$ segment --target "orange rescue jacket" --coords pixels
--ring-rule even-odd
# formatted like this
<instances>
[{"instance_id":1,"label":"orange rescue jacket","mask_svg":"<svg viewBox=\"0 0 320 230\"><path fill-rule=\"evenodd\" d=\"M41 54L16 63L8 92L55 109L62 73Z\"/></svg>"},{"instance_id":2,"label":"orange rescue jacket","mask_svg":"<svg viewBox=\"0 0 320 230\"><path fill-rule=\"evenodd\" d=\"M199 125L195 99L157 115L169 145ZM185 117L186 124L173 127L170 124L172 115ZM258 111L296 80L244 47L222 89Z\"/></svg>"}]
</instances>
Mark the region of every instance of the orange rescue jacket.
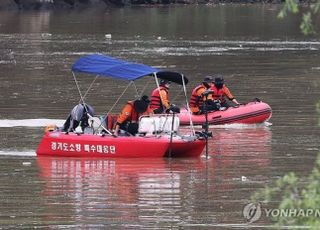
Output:
<instances>
[{"instance_id":1,"label":"orange rescue jacket","mask_svg":"<svg viewBox=\"0 0 320 230\"><path fill-rule=\"evenodd\" d=\"M128 101L128 102L122 110L117 119L117 124L121 124L127 121L132 122L137 122L139 121L139 117L143 115L147 115L151 113L152 112L150 108L148 106L148 109L143 113L137 113L135 109L134 108L134 101Z\"/></svg>"},{"instance_id":2,"label":"orange rescue jacket","mask_svg":"<svg viewBox=\"0 0 320 230\"><path fill-rule=\"evenodd\" d=\"M159 90L159 88L154 89L151 95L151 97L150 108L153 110L160 108L164 109L162 110L169 109L170 107L169 96L169 92L167 88L162 86L161 85Z\"/></svg>"},{"instance_id":3,"label":"orange rescue jacket","mask_svg":"<svg viewBox=\"0 0 320 230\"><path fill-rule=\"evenodd\" d=\"M224 85L223 86L221 89L218 89L214 84L211 88L212 92L213 90L213 96L212 94L213 100L220 100L222 104L224 101L225 103L225 98L226 96L229 100L233 100L234 98L229 89Z\"/></svg>"},{"instance_id":4,"label":"orange rescue jacket","mask_svg":"<svg viewBox=\"0 0 320 230\"><path fill-rule=\"evenodd\" d=\"M193 89L190 99L189 103L191 111L194 113L196 113L200 111L201 106L202 106L204 101L212 99L212 94L209 94L208 97L201 95L208 89L202 84Z\"/></svg>"}]
</instances>

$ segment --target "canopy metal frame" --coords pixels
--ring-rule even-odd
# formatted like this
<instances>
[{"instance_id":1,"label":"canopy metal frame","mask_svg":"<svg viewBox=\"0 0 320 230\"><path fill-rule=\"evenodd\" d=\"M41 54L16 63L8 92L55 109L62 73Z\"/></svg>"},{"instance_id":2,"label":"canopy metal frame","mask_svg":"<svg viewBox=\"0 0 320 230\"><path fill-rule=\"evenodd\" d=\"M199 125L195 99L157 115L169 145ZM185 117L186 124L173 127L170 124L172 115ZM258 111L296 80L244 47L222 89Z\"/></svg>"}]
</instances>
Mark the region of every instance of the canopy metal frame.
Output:
<instances>
[{"instance_id":1,"label":"canopy metal frame","mask_svg":"<svg viewBox=\"0 0 320 230\"><path fill-rule=\"evenodd\" d=\"M191 117L192 113L190 109L188 99L186 86L188 79L182 74L177 72L167 71L157 71L159 72L154 72L144 75L140 75L133 80L130 80L129 83L118 98L114 103L106 114L109 115L122 97L131 85L133 85L135 92L136 98L142 97L141 96L147 87L148 85L147 83L139 95L139 91L134 81L135 80L148 75L153 75L157 86L158 90L160 90L159 79L171 80L171 81L181 85L184 92L185 102L187 111L188 111L190 123L190 127L192 135L196 135L195 134L194 126ZM80 98L79 103L81 102L85 105L85 99L89 92L92 88L95 82L98 77L109 77L103 72L103 75L97 74L94 79L90 84L87 90L82 94L75 72L81 72L89 74L93 74L94 73L86 70L80 70L76 68L74 69L75 64L72 69L72 73ZM123 62L125 61L115 59L107 56L99 55L89 55L88 58L95 57L109 60L110 58L113 62L114 60L118 61ZM108 134L112 135L112 133L106 128L102 126L102 121L100 125ZM150 72L150 69L157 70L147 66L140 64L136 64L145 68L146 67ZM78 63L78 61L83 62L83 58L80 58L76 63ZM89 117L88 109L84 106L85 109ZM119 78L114 76L109 76L110 77ZM179 76L181 77L181 82L178 77ZM101 67L101 63L99 62L99 66ZM163 98L160 98L162 102ZM127 63L130 65L131 63ZM161 97L161 93L160 96Z\"/></svg>"}]
</instances>

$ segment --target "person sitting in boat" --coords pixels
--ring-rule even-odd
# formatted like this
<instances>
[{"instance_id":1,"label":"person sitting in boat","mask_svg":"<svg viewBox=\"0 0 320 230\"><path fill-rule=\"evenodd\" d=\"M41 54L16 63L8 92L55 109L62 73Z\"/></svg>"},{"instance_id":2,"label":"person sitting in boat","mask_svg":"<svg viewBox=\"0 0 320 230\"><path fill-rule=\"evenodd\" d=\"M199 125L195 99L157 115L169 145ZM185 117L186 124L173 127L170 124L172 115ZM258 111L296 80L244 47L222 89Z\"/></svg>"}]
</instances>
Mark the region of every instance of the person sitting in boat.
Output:
<instances>
[{"instance_id":1,"label":"person sitting in boat","mask_svg":"<svg viewBox=\"0 0 320 230\"><path fill-rule=\"evenodd\" d=\"M189 103L191 112L194 114L202 114L206 112L204 111L209 111L218 110L217 105L213 102L212 97L212 92L210 88L211 88L213 79L211 76L206 76L208 77L205 77L201 84L196 87L192 90L192 92Z\"/></svg>"},{"instance_id":2,"label":"person sitting in boat","mask_svg":"<svg viewBox=\"0 0 320 230\"><path fill-rule=\"evenodd\" d=\"M122 110L117 119L115 127L114 134L115 136L119 136L120 130L122 130L132 135L133 135L137 134L138 130L138 125L139 117L143 115L148 115L152 113L152 111L149 106L150 101L148 97L148 96L143 95L141 98L134 101L128 101L127 103Z\"/></svg>"},{"instance_id":3,"label":"person sitting in boat","mask_svg":"<svg viewBox=\"0 0 320 230\"><path fill-rule=\"evenodd\" d=\"M211 89L213 92L212 96L214 101L218 104L220 104L220 110L224 110L221 108L225 108L223 109L230 107L230 106L226 100L227 97L230 101L231 101L237 105L241 105L240 104L234 97L231 93L227 86L226 87L224 79L222 75L216 75L215 79L211 87Z\"/></svg>"},{"instance_id":4,"label":"person sitting in boat","mask_svg":"<svg viewBox=\"0 0 320 230\"><path fill-rule=\"evenodd\" d=\"M89 124L88 122L89 116L94 116L94 111L93 107L87 104L83 103L76 105L72 110L63 126L62 130L66 132L73 132L75 131L77 127L81 128L81 132L83 132L85 128L89 126Z\"/></svg>"},{"instance_id":5,"label":"person sitting in boat","mask_svg":"<svg viewBox=\"0 0 320 230\"><path fill-rule=\"evenodd\" d=\"M151 102L150 107L152 110L154 114L169 113L171 112L178 113L180 112L180 108L170 103L169 98L169 90L171 82L167 80L161 79L160 81L159 88L154 89L151 94Z\"/></svg>"}]
</instances>

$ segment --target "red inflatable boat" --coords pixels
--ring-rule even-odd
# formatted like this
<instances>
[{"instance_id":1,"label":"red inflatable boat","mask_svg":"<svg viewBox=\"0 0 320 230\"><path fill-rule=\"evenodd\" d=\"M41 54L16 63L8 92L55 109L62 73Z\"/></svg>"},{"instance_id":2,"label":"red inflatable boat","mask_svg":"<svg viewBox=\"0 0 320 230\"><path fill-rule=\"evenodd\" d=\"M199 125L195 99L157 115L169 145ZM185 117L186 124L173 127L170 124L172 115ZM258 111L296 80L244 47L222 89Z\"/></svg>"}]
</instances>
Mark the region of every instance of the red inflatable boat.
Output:
<instances>
[{"instance_id":1,"label":"red inflatable boat","mask_svg":"<svg viewBox=\"0 0 320 230\"><path fill-rule=\"evenodd\" d=\"M208 113L208 123L211 125L218 125L236 123L251 124L264 122L270 119L272 115L272 111L270 106L263 102L259 101L255 101L236 107L230 107L223 111L216 111ZM182 110L179 116L181 125L190 125L190 116L187 110ZM205 114L199 115L191 115L191 118L194 125L203 125L206 121Z\"/></svg>"},{"instance_id":2,"label":"red inflatable boat","mask_svg":"<svg viewBox=\"0 0 320 230\"><path fill-rule=\"evenodd\" d=\"M129 136L126 134L117 137L113 135L111 128L104 126L102 120L98 117L94 117L93 109L83 106L86 111L85 115L71 112L72 119L79 123L78 127L72 127L69 129L59 128L48 129L45 133L36 151L38 156L75 157L131 158L136 157L193 157L201 155L206 143L203 137L191 131L190 135L182 135L178 134L179 118L171 114L156 115L140 117L138 134ZM117 79L126 80L130 82L128 86L135 80L145 76L154 77L156 80L161 79L169 80L185 87L189 80L181 74L176 72L160 71L154 68L141 64L133 63L103 55L97 54L82 57L75 62L72 67L72 71L79 93L81 101L85 106L84 98L97 77L109 77ZM97 75L94 79L86 93L81 92L75 74L76 72L85 74ZM81 127L81 119L88 116L84 122L88 125ZM73 126L73 122L69 122L69 126Z\"/></svg>"},{"instance_id":3,"label":"red inflatable boat","mask_svg":"<svg viewBox=\"0 0 320 230\"><path fill-rule=\"evenodd\" d=\"M204 148L205 142L202 140L187 140L175 135L170 143L170 135L154 136L130 136L114 137L109 135L103 136L104 135L83 134L67 133L59 131L54 131L52 132L46 132L41 142L36 151L37 155L46 156L69 157L96 157L113 158L124 157L128 158L137 157L164 157L168 156L175 157L192 157L199 156Z\"/></svg>"}]
</instances>

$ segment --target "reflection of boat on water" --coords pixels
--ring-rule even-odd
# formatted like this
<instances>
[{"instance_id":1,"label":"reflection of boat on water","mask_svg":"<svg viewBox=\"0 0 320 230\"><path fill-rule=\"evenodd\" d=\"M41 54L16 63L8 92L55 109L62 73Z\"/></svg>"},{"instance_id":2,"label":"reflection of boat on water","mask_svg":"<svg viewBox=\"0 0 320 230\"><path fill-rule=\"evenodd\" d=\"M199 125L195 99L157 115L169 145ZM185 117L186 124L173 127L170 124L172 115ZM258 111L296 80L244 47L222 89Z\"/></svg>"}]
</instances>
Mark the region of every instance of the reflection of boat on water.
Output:
<instances>
[{"instance_id":1,"label":"reflection of boat on water","mask_svg":"<svg viewBox=\"0 0 320 230\"><path fill-rule=\"evenodd\" d=\"M106 177L121 176L121 174L140 173L144 173L150 171L160 170L164 168L165 160L164 158L143 158L124 158L110 159L106 159L78 158L74 158L70 157L64 158L65 157L58 158L48 156L50 157L38 157L37 162L40 167L41 171L41 176L48 178L53 178L58 177L62 175L70 177L93 177L97 176Z\"/></svg>"},{"instance_id":2,"label":"reflection of boat on water","mask_svg":"<svg viewBox=\"0 0 320 230\"><path fill-rule=\"evenodd\" d=\"M76 78L75 73L84 73L94 75L97 77L110 77L116 79L126 80L130 81L129 85L135 80L145 76L154 77L159 88L158 78L170 81L182 85L184 90L188 80L185 76L177 72L161 71L145 65L129 62L102 55L90 55L79 58L72 66L72 71L80 96L85 114L90 117L84 123L91 123L92 130L88 133L84 133L81 126L80 116L79 121L75 119L80 125L76 128L71 128L75 132L59 129L47 131L41 141L36 152L38 156L83 157L102 157L106 158L123 157L162 157L166 156L175 157L192 157L201 155L203 149L205 145L204 138L201 138L193 133L188 135L178 135L179 118L173 114L152 115L140 118L138 133L134 136L122 136L117 137L113 135L109 128L104 126L98 117L92 117L90 109L85 103ZM75 111L75 118L78 114ZM142 124L146 124L143 129ZM81 128L78 133L77 128Z\"/></svg>"},{"instance_id":3,"label":"reflection of boat on water","mask_svg":"<svg viewBox=\"0 0 320 230\"><path fill-rule=\"evenodd\" d=\"M262 123L270 119L272 114L271 107L267 104L263 102L259 101L255 101L236 107L230 107L223 111L216 111L208 113L208 123L212 125L231 124L237 123L248 124ZM206 123L205 113L200 115L191 115L191 118L194 125L201 125ZM187 110L182 110L179 116L182 125L189 125L190 123L189 115Z\"/></svg>"},{"instance_id":4,"label":"reflection of boat on water","mask_svg":"<svg viewBox=\"0 0 320 230\"><path fill-rule=\"evenodd\" d=\"M268 127L262 126L238 125L231 128L217 128L211 129L213 133L213 138L208 142L210 160L208 160L208 169L214 169L213 173L216 178L219 174L221 177L232 178L238 178L242 175L249 176L247 175L258 176L267 170L271 163L272 145L271 147L272 137L272 133Z\"/></svg>"},{"instance_id":5,"label":"reflection of boat on water","mask_svg":"<svg viewBox=\"0 0 320 230\"><path fill-rule=\"evenodd\" d=\"M254 162L256 164L269 164L271 151L271 147L272 133L268 127L263 125L230 124L232 125L210 126L210 130L212 133L212 138L208 140L208 147L209 151L208 153L210 157L219 160L217 161L241 160L245 160L246 163L250 162ZM180 129L182 133L187 131L184 126Z\"/></svg>"},{"instance_id":6,"label":"reflection of boat on water","mask_svg":"<svg viewBox=\"0 0 320 230\"><path fill-rule=\"evenodd\" d=\"M44 202L41 208L43 222L54 223L64 218L74 218L77 225L90 220L95 224L95 228L116 223L120 226L139 226L143 223L148 224L151 217L153 229L155 225L153 218L158 220L162 219L166 221L179 218L179 213L172 215L180 207L187 205L184 209L193 210L194 208L191 204L195 202L196 196L189 197L189 193L197 194L195 188L196 184L191 182L197 174L203 175L202 171L205 165L201 158L126 158L107 159L48 157L38 156L37 161L39 169L39 176L43 184L42 193L39 194ZM184 200L187 194L188 200ZM190 215L196 212L191 211Z\"/></svg>"},{"instance_id":7,"label":"reflection of boat on water","mask_svg":"<svg viewBox=\"0 0 320 230\"><path fill-rule=\"evenodd\" d=\"M157 190L158 192L163 189L166 191L174 184L180 184L180 172L185 173L186 169L201 170L204 166L204 162L199 158L191 158L177 159L173 162L168 158L124 158L106 159L98 158L94 159L90 158L52 157L48 157L38 156L37 163L40 170L40 177L46 180L45 191L45 195L55 196L60 194L71 193L68 195L85 199L85 195L96 196L105 199L109 197L117 197L122 202L137 202L139 193L146 193ZM59 187L59 189L54 188Z\"/></svg>"},{"instance_id":8,"label":"reflection of boat on water","mask_svg":"<svg viewBox=\"0 0 320 230\"><path fill-rule=\"evenodd\" d=\"M213 139L209 141L210 155L235 156L261 156L270 153L271 149L271 140L272 134L268 127L263 126L259 127L252 127L248 126L243 128L222 128L212 129L213 135Z\"/></svg>"},{"instance_id":9,"label":"reflection of boat on water","mask_svg":"<svg viewBox=\"0 0 320 230\"><path fill-rule=\"evenodd\" d=\"M96 176L101 177L117 177L135 175L141 176L149 174L157 174L157 172L163 172L172 170L175 171L183 171L186 167L185 162L188 162L188 167L194 169L199 169L204 166L203 160L199 158L191 159L186 158L184 159L177 159L173 162L167 158L119 158L109 159L97 158L93 159L89 157L74 158L72 157L47 157L39 156L37 159L37 163L40 168L41 176L45 178L70 177L88 177L92 178Z\"/></svg>"},{"instance_id":10,"label":"reflection of boat on water","mask_svg":"<svg viewBox=\"0 0 320 230\"><path fill-rule=\"evenodd\" d=\"M90 158L83 158L61 157L57 158L51 157L43 157L41 156L37 158L37 162L40 169L40 176L47 182L44 186L44 195L47 197L59 197L67 194L69 206L73 213L79 210L84 211L89 207L84 207L83 203L87 203L90 207L89 213L94 212L96 208L103 209L110 209L110 203L135 203L137 200L137 184L139 179L145 175L152 172L156 176L158 171L162 172L165 168L165 162L164 158L126 158L106 159L98 158L94 159ZM94 201L99 199L104 201L100 203ZM115 214L120 210L114 209ZM55 218L53 215L51 218Z\"/></svg>"}]
</instances>

